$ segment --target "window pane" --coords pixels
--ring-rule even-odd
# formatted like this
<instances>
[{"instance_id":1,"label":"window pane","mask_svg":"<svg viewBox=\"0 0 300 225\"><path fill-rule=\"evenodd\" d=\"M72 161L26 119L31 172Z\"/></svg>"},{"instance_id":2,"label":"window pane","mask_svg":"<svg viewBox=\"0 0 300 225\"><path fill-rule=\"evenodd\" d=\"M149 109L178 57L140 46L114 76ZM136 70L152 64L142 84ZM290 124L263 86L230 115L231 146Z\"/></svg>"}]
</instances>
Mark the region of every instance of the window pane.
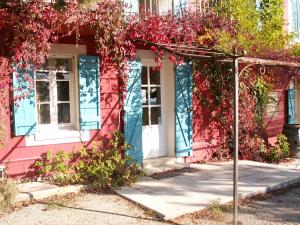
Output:
<instances>
[{"instance_id":1,"label":"window pane","mask_svg":"<svg viewBox=\"0 0 300 225\"><path fill-rule=\"evenodd\" d=\"M151 110L151 125L154 125L161 124L162 120L161 122L162 119L161 118L161 108L159 107L152 107Z\"/></svg>"},{"instance_id":2,"label":"window pane","mask_svg":"<svg viewBox=\"0 0 300 225\"><path fill-rule=\"evenodd\" d=\"M151 105L157 105L161 104L161 97L160 88L158 87L153 87L155 88L150 88L150 101Z\"/></svg>"},{"instance_id":3,"label":"window pane","mask_svg":"<svg viewBox=\"0 0 300 225\"><path fill-rule=\"evenodd\" d=\"M142 87L141 91L142 103L144 105L148 104L148 95L147 90L149 89L145 88Z\"/></svg>"},{"instance_id":4,"label":"window pane","mask_svg":"<svg viewBox=\"0 0 300 225\"><path fill-rule=\"evenodd\" d=\"M149 125L149 113L148 106L147 108L143 108L142 123L143 126Z\"/></svg>"},{"instance_id":5,"label":"window pane","mask_svg":"<svg viewBox=\"0 0 300 225\"><path fill-rule=\"evenodd\" d=\"M56 75L56 79L59 80L70 80L70 74L68 73L57 72Z\"/></svg>"},{"instance_id":6,"label":"window pane","mask_svg":"<svg viewBox=\"0 0 300 225\"><path fill-rule=\"evenodd\" d=\"M156 85L160 85L160 71L157 71L157 68L153 67L150 67L150 84Z\"/></svg>"},{"instance_id":7,"label":"window pane","mask_svg":"<svg viewBox=\"0 0 300 225\"><path fill-rule=\"evenodd\" d=\"M143 66L142 69L141 80L142 78L142 85L147 85L148 84L147 75L147 67Z\"/></svg>"},{"instance_id":8,"label":"window pane","mask_svg":"<svg viewBox=\"0 0 300 225\"><path fill-rule=\"evenodd\" d=\"M56 70L57 64L57 63L56 59L52 58L48 58L50 59L47 59L44 67L46 68L44 69L51 70Z\"/></svg>"},{"instance_id":9,"label":"window pane","mask_svg":"<svg viewBox=\"0 0 300 225\"><path fill-rule=\"evenodd\" d=\"M36 81L37 102L39 103L42 102L48 102L50 101L49 88L49 82L45 81Z\"/></svg>"},{"instance_id":10,"label":"window pane","mask_svg":"<svg viewBox=\"0 0 300 225\"><path fill-rule=\"evenodd\" d=\"M58 123L70 123L70 104L68 103L59 103L58 106Z\"/></svg>"},{"instance_id":11,"label":"window pane","mask_svg":"<svg viewBox=\"0 0 300 225\"><path fill-rule=\"evenodd\" d=\"M71 71L72 69L71 63L71 59L57 59L57 70L66 71Z\"/></svg>"},{"instance_id":12,"label":"window pane","mask_svg":"<svg viewBox=\"0 0 300 225\"><path fill-rule=\"evenodd\" d=\"M57 81L57 100L60 101L69 101L69 82L67 81Z\"/></svg>"},{"instance_id":13,"label":"window pane","mask_svg":"<svg viewBox=\"0 0 300 225\"><path fill-rule=\"evenodd\" d=\"M49 73L47 72L43 72L37 71L35 74L35 79L38 80L48 80L49 78Z\"/></svg>"},{"instance_id":14,"label":"window pane","mask_svg":"<svg viewBox=\"0 0 300 225\"><path fill-rule=\"evenodd\" d=\"M50 104L38 104L38 118L39 124L50 124Z\"/></svg>"},{"instance_id":15,"label":"window pane","mask_svg":"<svg viewBox=\"0 0 300 225\"><path fill-rule=\"evenodd\" d=\"M71 71L72 69L72 59L62 59L51 58L47 59L44 67L48 70L52 70L67 71Z\"/></svg>"}]
</instances>

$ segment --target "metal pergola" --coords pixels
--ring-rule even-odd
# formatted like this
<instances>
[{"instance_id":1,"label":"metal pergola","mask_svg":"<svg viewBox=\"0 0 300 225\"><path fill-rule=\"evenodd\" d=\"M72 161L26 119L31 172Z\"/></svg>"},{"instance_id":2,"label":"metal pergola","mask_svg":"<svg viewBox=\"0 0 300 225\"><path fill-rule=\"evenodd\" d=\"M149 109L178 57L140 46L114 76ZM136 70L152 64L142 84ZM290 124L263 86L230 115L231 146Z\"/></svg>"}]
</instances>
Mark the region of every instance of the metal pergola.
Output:
<instances>
[{"instance_id":1,"label":"metal pergola","mask_svg":"<svg viewBox=\"0 0 300 225\"><path fill-rule=\"evenodd\" d=\"M265 71L265 66L277 66L293 68L300 68L300 63L266 59L246 57L243 55L238 55L235 49L232 54L227 53L211 48L203 47L196 45L186 45L164 44L156 43L143 40L137 39L133 41L137 44L141 44L148 47L155 46L158 50L162 50L171 54L177 55L182 58L188 60L196 60L206 62L214 62L219 61L223 62L232 63L232 68L234 79L234 122L233 126L234 140L234 148L233 181L233 224L236 225L238 224L238 162L239 136L239 109L238 105L239 101L239 76L249 68L256 65L260 66L259 72L264 75ZM239 72L239 63L246 64L246 66Z\"/></svg>"}]
</instances>

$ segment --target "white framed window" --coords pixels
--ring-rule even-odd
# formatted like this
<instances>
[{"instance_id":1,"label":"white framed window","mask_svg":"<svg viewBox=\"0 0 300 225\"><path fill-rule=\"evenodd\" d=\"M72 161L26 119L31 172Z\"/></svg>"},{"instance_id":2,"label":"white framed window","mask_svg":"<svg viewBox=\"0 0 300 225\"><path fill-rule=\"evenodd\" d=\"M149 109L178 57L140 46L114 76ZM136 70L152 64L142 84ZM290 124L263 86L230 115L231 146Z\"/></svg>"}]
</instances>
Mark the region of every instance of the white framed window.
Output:
<instances>
[{"instance_id":1,"label":"white framed window","mask_svg":"<svg viewBox=\"0 0 300 225\"><path fill-rule=\"evenodd\" d=\"M61 127L71 126L73 121L71 121L71 109L73 108L71 105L71 95L70 90L73 85L71 83L73 75L73 59L70 57L62 57L58 58L51 58L47 59L45 64L35 72L35 86L36 90L37 122L38 128L49 125Z\"/></svg>"},{"instance_id":2,"label":"white framed window","mask_svg":"<svg viewBox=\"0 0 300 225\"><path fill-rule=\"evenodd\" d=\"M289 0L288 3L288 14L289 26L288 24L289 31L295 33L295 42L299 42L300 40L300 0Z\"/></svg>"},{"instance_id":3,"label":"white framed window","mask_svg":"<svg viewBox=\"0 0 300 225\"><path fill-rule=\"evenodd\" d=\"M77 104L78 98L75 94L79 91L76 84L76 57L71 55L59 55L57 56L52 56L48 58L43 66L35 70L35 93L36 107L37 131L35 135L29 136L26 140L26 146L32 146L50 144L80 142L89 140L90 136L88 131L78 131L78 115Z\"/></svg>"},{"instance_id":4,"label":"white framed window","mask_svg":"<svg viewBox=\"0 0 300 225\"><path fill-rule=\"evenodd\" d=\"M78 142L90 141L90 134L89 130L80 130L79 117L80 119L79 100L79 76L78 61L79 55L86 55L86 45L81 45L77 46L70 44L52 44L50 54L44 65L39 68L35 68L35 81L35 107L36 131L34 134L26 136L25 142L26 146L35 146L53 144L71 143Z\"/></svg>"},{"instance_id":5,"label":"white framed window","mask_svg":"<svg viewBox=\"0 0 300 225\"><path fill-rule=\"evenodd\" d=\"M143 126L154 125L158 125L162 123L161 102L161 92L160 71L157 71L157 68L149 66L142 66L141 82L141 91L142 101L143 117L142 115L143 120L142 124Z\"/></svg>"}]
</instances>

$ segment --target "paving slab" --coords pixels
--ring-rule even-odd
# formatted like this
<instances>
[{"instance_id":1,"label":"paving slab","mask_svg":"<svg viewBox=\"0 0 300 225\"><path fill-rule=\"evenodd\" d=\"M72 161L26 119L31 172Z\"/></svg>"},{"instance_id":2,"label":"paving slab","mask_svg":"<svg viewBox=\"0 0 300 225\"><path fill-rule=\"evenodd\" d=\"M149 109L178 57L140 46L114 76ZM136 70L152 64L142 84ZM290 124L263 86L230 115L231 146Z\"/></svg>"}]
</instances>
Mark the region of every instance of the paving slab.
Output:
<instances>
[{"instance_id":1,"label":"paving slab","mask_svg":"<svg viewBox=\"0 0 300 225\"><path fill-rule=\"evenodd\" d=\"M118 194L126 198L154 211L165 219L172 219L180 216L207 208L213 201L217 200L222 204L232 201L233 173L233 162L227 162L223 163L197 164L190 165L200 171L162 179L145 178L130 187L123 187L115 190ZM289 185L300 181L300 163L278 165L261 163L249 161L239 161L239 198L245 198L272 190L279 189Z\"/></svg>"},{"instance_id":2,"label":"paving slab","mask_svg":"<svg viewBox=\"0 0 300 225\"><path fill-rule=\"evenodd\" d=\"M43 182L28 182L26 183L22 183L17 185L17 194L15 199L14 202L38 200L50 197L56 195L63 195L69 193L77 193L84 189L86 187L82 185L70 185L64 186L62 187L47 183Z\"/></svg>"}]
</instances>

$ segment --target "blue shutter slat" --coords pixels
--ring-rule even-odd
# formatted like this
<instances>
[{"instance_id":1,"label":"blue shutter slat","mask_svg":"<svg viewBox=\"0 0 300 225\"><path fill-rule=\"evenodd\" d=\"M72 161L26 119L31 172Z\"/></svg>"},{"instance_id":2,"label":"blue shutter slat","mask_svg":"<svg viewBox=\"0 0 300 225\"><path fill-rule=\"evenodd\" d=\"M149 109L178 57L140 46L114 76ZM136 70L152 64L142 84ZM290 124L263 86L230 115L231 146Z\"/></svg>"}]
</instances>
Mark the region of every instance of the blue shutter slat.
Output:
<instances>
[{"instance_id":1,"label":"blue shutter slat","mask_svg":"<svg viewBox=\"0 0 300 225\"><path fill-rule=\"evenodd\" d=\"M99 129L101 128L100 115L100 62L99 57L95 56L79 56L79 84L80 116L80 130L88 130Z\"/></svg>"},{"instance_id":2,"label":"blue shutter slat","mask_svg":"<svg viewBox=\"0 0 300 225\"><path fill-rule=\"evenodd\" d=\"M139 60L129 61L129 75L127 85L127 89L124 109L125 111L125 127L124 131L126 142L132 147L126 152L130 157L138 163L141 164L143 159L142 142L142 113L141 90L141 73L142 65Z\"/></svg>"},{"instance_id":3,"label":"blue shutter slat","mask_svg":"<svg viewBox=\"0 0 300 225\"><path fill-rule=\"evenodd\" d=\"M287 92L288 98L287 96L288 102L287 101L288 110L288 124L295 124L295 89L288 89Z\"/></svg>"},{"instance_id":4,"label":"blue shutter slat","mask_svg":"<svg viewBox=\"0 0 300 225\"><path fill-rule=\"evenodd\" d=\"M176 102L175 106L176 116L176 157L184 157L192 155L192 63L186 63L182 65L175 68L176 84Z\"/></svg>"},{"instance_id":5,"label":"blue shutter slat","mask_svg":"<svg viewBox=\"0 0 300 225\"><path fill-rule=\"evenodd\" d=\"M27 80L26 82L25 75L28 74L34 80L34 70L33 66L27 71L19 70L13 74L13 85L15 90L14 93L14 98L22 97L22 99L15 102L13 106L13 122L14 133L16 136L27 135L35 134L36 128L36 118L35 95L35 91L33 87L32 88Z\"/></svg>"}]
</instances>

